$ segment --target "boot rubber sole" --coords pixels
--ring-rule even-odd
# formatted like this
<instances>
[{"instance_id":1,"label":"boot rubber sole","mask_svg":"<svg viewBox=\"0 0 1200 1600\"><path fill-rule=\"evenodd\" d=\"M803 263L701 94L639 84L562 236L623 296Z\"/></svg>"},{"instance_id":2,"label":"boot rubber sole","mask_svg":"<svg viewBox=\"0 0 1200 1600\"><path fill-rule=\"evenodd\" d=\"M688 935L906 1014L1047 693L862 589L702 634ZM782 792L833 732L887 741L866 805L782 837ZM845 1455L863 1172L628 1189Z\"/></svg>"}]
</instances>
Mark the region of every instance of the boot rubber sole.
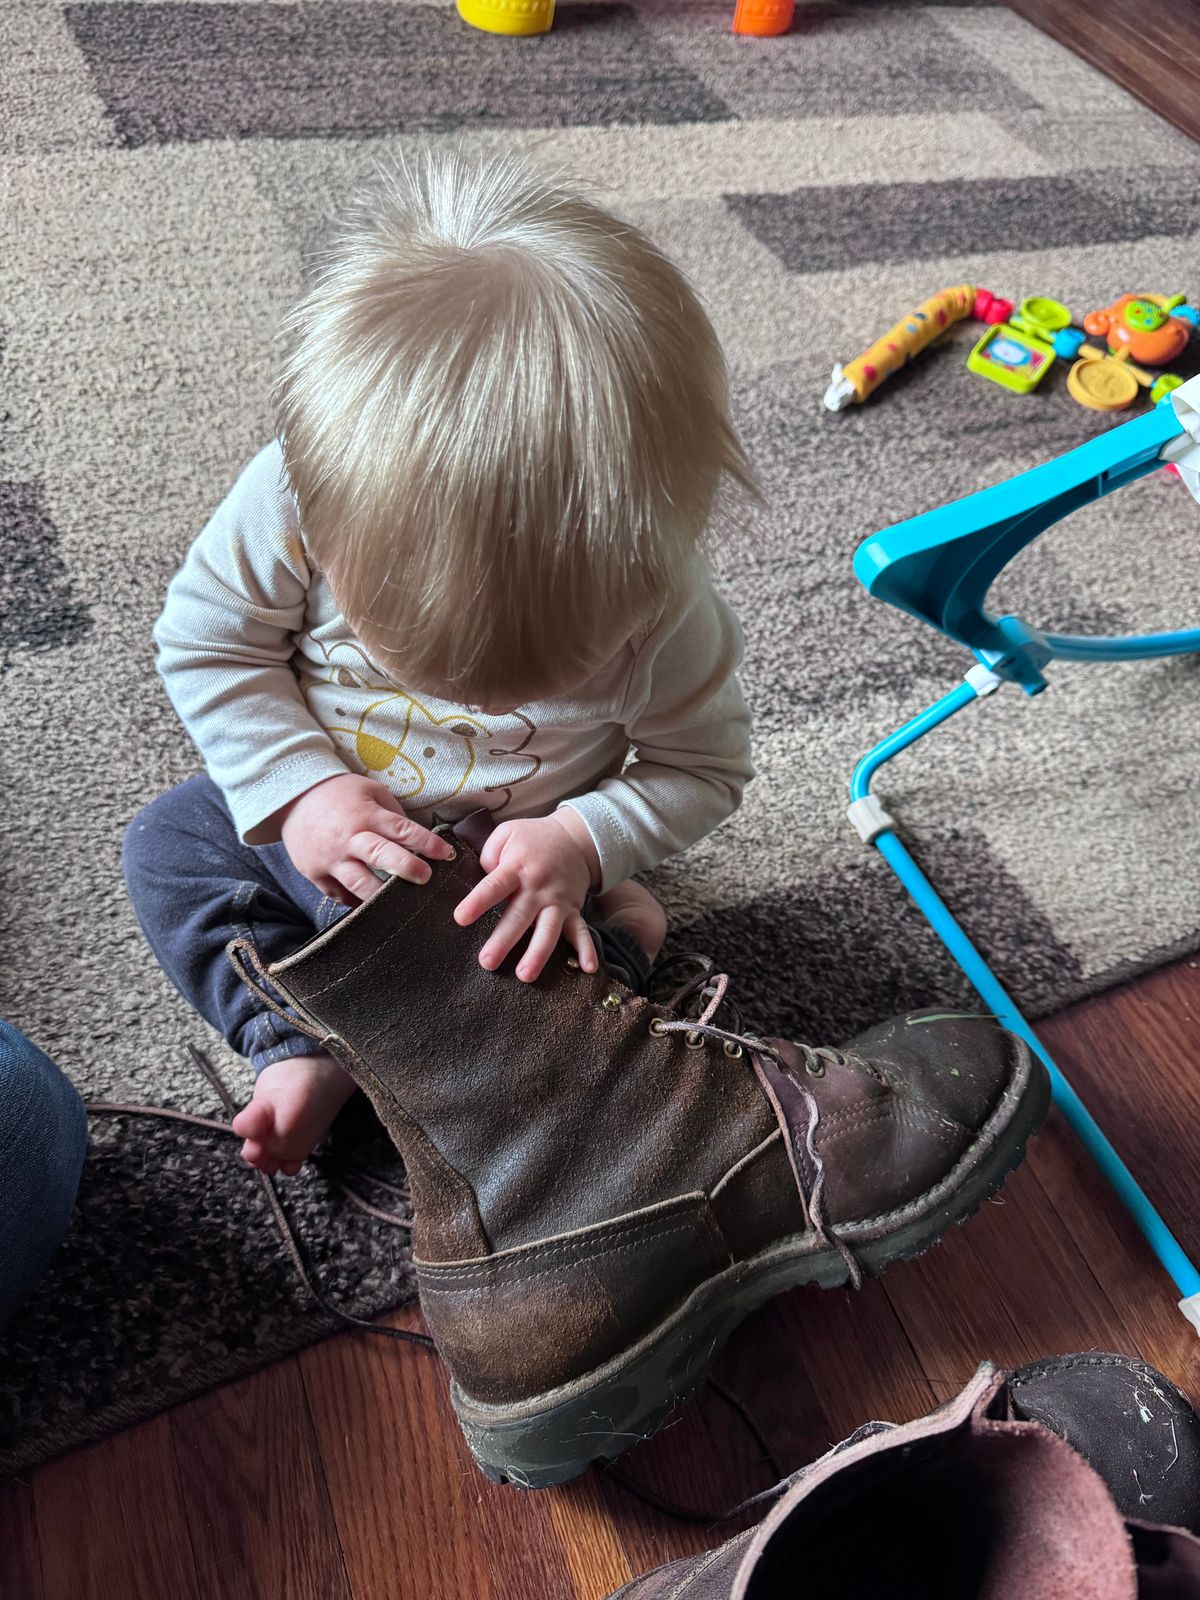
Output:
<instances>
[{"instance_id":1,"label":"boot rubber sole","mask_svg":"<svg viewBox=\"0 0 1200 1600\"><path fill-rule=\"evenodd\" d=\"M482 1404L452 1384L452 1403L473 1458L489 1480L525 1488L543 1488L571 1480L597 1461L610 1460L659 1429L676 1405L699 1385L715 1356L740 1321L772 1297L798 1285L837 1287L846 1283L849 1269L840 1255L806 1234L780 1242L703 1283L671 1314L620 1355L568 1384L513 1404ZM866 1230L877 1234L883 1218L838 1229L866 1276L878 1276L891 1262L913 1259L934 1246L948 1229L970 1218L1022 1160L1028 1138L1037 1131L1050 1102L1050 1082L1041 1062L1018 1040L1023 1057L996 1109L958 1166L930 1192L903 1208L903 1221L884 1235L857 1241Z\"/></svg>"}]
</instances>

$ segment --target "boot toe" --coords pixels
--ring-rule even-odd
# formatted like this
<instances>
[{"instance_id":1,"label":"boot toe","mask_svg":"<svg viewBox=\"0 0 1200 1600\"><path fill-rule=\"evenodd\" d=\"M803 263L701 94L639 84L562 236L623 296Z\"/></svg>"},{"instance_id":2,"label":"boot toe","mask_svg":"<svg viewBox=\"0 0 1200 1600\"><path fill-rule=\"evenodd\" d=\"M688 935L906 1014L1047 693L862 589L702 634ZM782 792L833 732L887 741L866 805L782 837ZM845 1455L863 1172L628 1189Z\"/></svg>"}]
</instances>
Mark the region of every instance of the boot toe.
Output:
<instances>
[{"instance_id":1,"label":"boot toe","mask_svg":"<svg viewBox=\"0 0 1200 1600\"><path fill-rule=\"evenodd\" d=\"M1014 1371L1009 1383L1011 1409L1016 1418L1039 1423L1066 1440L1104 1478L1122 1514L1200 1531L1200 1420L1186 1396L1157 1369L1127 1356L1092 1351L1049 1359Z\"/></svg>"},{"instance_id":2,"label":"boot toe","mask_svg":"<svg viewBox=\"0 0 1200 1600\"><path fill-rule=\"evenodd\" d=\"M967 1130L979 1129L986 1121L1012 1081L1024 1057L1024 1045L991 1016L932 1010L894 1017L863 1032L841 1048L871 1064L898 1095L925 1103Z\"/></svg>"}]
</instances>

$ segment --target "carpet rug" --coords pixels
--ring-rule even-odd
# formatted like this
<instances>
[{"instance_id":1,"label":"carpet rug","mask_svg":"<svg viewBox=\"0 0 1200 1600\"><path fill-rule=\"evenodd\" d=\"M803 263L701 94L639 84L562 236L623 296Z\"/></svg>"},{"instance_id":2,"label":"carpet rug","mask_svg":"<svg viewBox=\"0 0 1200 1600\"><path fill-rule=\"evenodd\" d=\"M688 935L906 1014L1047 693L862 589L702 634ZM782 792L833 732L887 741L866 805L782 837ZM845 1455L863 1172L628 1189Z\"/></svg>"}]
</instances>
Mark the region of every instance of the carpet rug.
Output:
<instances>
[{"instance_id":1,"label":"carpet rug","mask_svg":"<svg viewBox=\"0 0 1200 1600\"><path fill-rule=\"evenodd\" d=\"M830 417L819 403L831 369L940 287L970 280L1012 297L1050 293L1081 315L1127 290L1197 291L1200 150L1000 5L805 3L789 37L751 42L728 34L731 2L564 3L549 37L506 42L467 30L450 6L383 0L10 0L0 11L4 242L0 255L0 632L3 787L0 1011L57 1058L86 1095L218 1111L186 1048L205 1047L243 1094L248 1080L166 985L138 933L118 873L120 835L140 803L198 768L154 674L149 633L169 577L206 516L268 433L273 328L332 205L379 160L426 140L521 148L582 175L679 258L706 297L732 363L738 420L767 497L765 510L718 537L715 563L745 622L759 776L736 820L656 878L672 909L675 944L716 954L756 1025L830 1040L901 1006L968 1001L963 982L893 879L844 822L848 775L866 747L952 684L970 662L928 630L864 597L850 575L861 536L1063 451L1111 423L1069 400L1060 372L1023 400L965 372L966 323L863 407ZM1007 690L895 764L882 788L934 879L1020 999L1037 1014L1196 946L1200 791L1195 782L1197 662L1061 669L1038 701ZM257 1186L219 1136L125 1119L98 1123L75 1222L52 1271L0 1344L0 1466L22 1468L321 1336L331 1325L296 1285ZM1194 623L1200 514L1176 479L1159 474L1077 517L1022 556L1004 585L1013 607L1051 626L1122 631ZM352 1210L319 1172L286 1188L327 1289L362 1314L399 1302L411 1291L403 1236ZM341 1136L360 1164L395 1175L378 1143L364 1153L353 1128Z\"/></svg>"}]
</instances>

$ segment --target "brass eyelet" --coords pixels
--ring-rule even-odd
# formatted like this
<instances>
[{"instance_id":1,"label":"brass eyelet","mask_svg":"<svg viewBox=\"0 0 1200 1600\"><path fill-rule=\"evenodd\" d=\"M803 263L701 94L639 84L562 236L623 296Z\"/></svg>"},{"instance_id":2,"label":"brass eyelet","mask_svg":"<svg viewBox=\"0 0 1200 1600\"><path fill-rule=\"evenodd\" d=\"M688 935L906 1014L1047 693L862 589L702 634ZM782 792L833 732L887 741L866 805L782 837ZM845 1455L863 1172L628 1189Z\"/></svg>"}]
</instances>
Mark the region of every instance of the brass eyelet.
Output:
<instances>
[{"instance_id":1,"label":"brass eyelet","mask_svg":"<svg viewBox=\"0 0 1200 1600\"><path fill-rule=\"evenodd\" d=\"M565 966L568 971L577 972L581 970L579 960L574 957L568 957L565 962Z\"/></svg>"},{"instance_id":2,"label":"brass eyelet","mask_svg":"<svg viewBox=\"0 0 1200 1600\"><path fill-rule=\"evenodd\" d=\"M612 991L603 997L601 1004L604 1008L612 1010L620 1008L623 1003L622 998L619 993Z\"/></svg>"},{"instance_id":3,"label":"brass eyelet","mask_svg":"<svg viewBox=\"0 0 1200 1600\"><path fill-rule=\"evenodd\" d=\"M664 1037L667 1033L667 1026L664 1020L658 1017L654 1017L649 1021L648 1030L650 1034L656 1037Z\"/></svg>"},{"instance_id":4,"label":"brass eyelet","mask_svg":"<svg viewBox=\"0 0 1200 1600\"><path fill-rule=\"evenodd\" d=\"M728 1040L723 1042L724 1054L731 1059L741 1059L744 1053L741 1045Z\"/></svg>"},{"instance_id":5,"label":"brass eyelet","mask_svg":"<svg viewBox=\"0 0 1200 1600\"><path fill-rule=\"evenodd\" d=\"M819 1060L806 1060L805 1065L807 1073L816 1078L821 1078L825 1076L826 1070L825 1064Z\"/></svg>"},{"instance_id":6,"label":"brass eyelet","mask_svg":"<svg viewBox=\"0 0 1200 1600\"><path fill-rule=\"evenodd\" d=\"M691 1050L704 1050L707 1040L703 1034L694 1031L686 1033L684 1042L687 1048Z\"/></svg>"}]
</instances>

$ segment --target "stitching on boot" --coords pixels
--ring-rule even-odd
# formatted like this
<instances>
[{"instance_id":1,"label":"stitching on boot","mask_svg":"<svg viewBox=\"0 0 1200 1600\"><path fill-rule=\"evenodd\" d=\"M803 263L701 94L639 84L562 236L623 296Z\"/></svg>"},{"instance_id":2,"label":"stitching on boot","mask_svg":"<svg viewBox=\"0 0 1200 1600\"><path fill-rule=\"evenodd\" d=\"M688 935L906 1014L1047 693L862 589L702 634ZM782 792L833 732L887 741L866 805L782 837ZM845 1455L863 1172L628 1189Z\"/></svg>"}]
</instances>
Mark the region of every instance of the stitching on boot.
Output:
<instances>
[{"instance_id":1,"label":"stitching on boot","mask_svg":"<svg viewBox=\"0 0 1200 1600\"><path fill-rule=\"evenodd\" d=\"M832 1145L844 1136L861 1130L863 1126L872 1121L890 1120L920 1124L924 1132L951 1144L960 1143L963 1137L970 1138L969 1132L954 1121L918 1108L909 1108L899 1105L851 1108L837 1115L841 1118L841 1122L831 1128L828 1124L817 1130L822 1146ZM951 1121L953 1132L945 1126L947 1121Z\"/></svg>"},{"instance_id":2,"label":"stitching on boot","mask_svg":"<svg viewBox=\"0 0 1200 1600\"><path fill-rule=\"evenodd\" d=\"M411 925L424 915L426 908L417 904L410 915L395 927L392 933L382 940L372 945L369 953L353 966L322 987L311 991L309 1001L318 999L343 983L380 955L393 942L409 931ZM340 919L338 923L332 924L330 930L347 926L346 919ZM494 911L485 915L492 919L498 920L500 912Z\"/></svg>"},{"instance_id":3,"label":"stitching on boot","mask_svg":"<svg viewBox=\"0 0 1200 1600\"><path fill-rule=\"evenodd\" d=\"M312 991L309 998L316 999L351 976L372 960L392 942L408 930L414 922L424 915L427 908L417 899L410 915L397 925L384 940L373 945L370 952L358 963L323 988ZM475 926L492 925L498 922L502 914L500 910L494 909L484 915ZM462 845L460 851L460 861L469 858L478 863L478 859L468 846ZM330 932L333 927L345 927L349 919L339 919L338 923L331 925ZM363 905L371 905L370 900Z\"/></svg>"},{"instance_id":4,"label":"stitching on boot","mask_svg":"<svg viewBox=\"0 0 1200 1600\"><path fill-rule=\"evenodd\" d=\"M543 1277L557 1275L566 1264L575 1267L642 1247L643 1240L631 1239L623 1243L579 1256L570 1261L560 1261L533 1272L516 1273L517 1285L523 1285ZM438 1295L472 1296L490 1293L494 1288L504 1287L493 1280L466 1286L453 1281L431 1285L421 1282L422 1296ZM659 1237L665 1240L675 1235L689 1235L694 1231L682 1225L661 1231Z\"/></svg>"},{"instance_id":5,"label":"stitching on boot","mask_svg":"<svg viewBox=\"0 0 1200 1600\"><path fill-rule=\"evenodd\" d=\"M720 1229L714 1222L704 1196L689 1198L687 1208L672 1205L649 1217L638 1216L619 1224L606 1223L559 1240L535 1241L476 1261L440 1264L417 1258L415 1264L423 1270L431 1269L440 1280L490 1278L510 1267L518 1272L524 1263L534 1260L551 1262L558 1256L565 1265L582 1250L590 1250L589 1260L603 1255L611 1243L629 1240L637 1242L647 1233L663 1234L668 1231L662 1224L671 1224L671 1231L697 1229L728 1261L732 1258Z\"/></svg>"},{"instance_id":6,"label":"stitching on boot","mask_svg":"<svg viewBox=\"0 0 1200 1600\"><path fill-rule=\"evenodd\" d=\"M693 1584L699 1578L722 1556L727 1554L727 1546L721 1545L707 1553L696 1567L683 1575L681 1582L677 1585L665 1596L663 1600L679 1600ZM743 1543L749 1543L749 1535L742 1535Z\"/></svg>"},{"instance_id":7,"label":"stitching on boot","mask_svg":"<svg viewBox=\"0 0 1200 1600\"><path fill-rule=\"evenodd\" d=\"M872 1217L855 1219L838 1225L839 1234L854 1236L864 1231L893 1225L897 1222L916 1215L930 1205L955 1192L960 1185L962 1172L971 1168L980 1153L992 1147L997 1141L997 1133L993 1125L999 1111L999 1107L955 1163L950 1172L929 1189L894 1211L878 1214Z\"/></svg>"},{"instance_id":8,"label":"stitching on boot","mask_svg":"<svg viewBox=\"0 0 1200 1600\"><path fill-rule=\"evenodd\" d=\"M459 1266L425 1262L423 1258L417 1259L415 1265L432 1270L441 1282L485 1280L492 1281L509 1268L518 1274L526 1263L533 1260L564 1264L578 1260L580 1251L588 1252L586 1259L594 1259L625 1241L640 1243L645 1234L690 1231L681 1223L672 1223L670 1229L663 1229L659 1223L669 1218L642 1221L626 1229L610 1232L599 1237L590 1236L556 1243L550 1246L534 1241L513 1251L487 1257L477 1263Z\"/></svg>"},{"instance_id":9,"label":"stitching on boot","mask_svg":"<svg viewBox=\"0 0 1200 1600\"><path fill-rule=\"evenodd\" d=\"M943 1127L949 1126L968 1138L972 1137L972 1129L922 1100L901 1096L842 1108L821 1117L821 1128L835 1129L848 1124L861 1117L892 1115L902 1119L932 1121Z\"/></svg>"}]
</instances>

